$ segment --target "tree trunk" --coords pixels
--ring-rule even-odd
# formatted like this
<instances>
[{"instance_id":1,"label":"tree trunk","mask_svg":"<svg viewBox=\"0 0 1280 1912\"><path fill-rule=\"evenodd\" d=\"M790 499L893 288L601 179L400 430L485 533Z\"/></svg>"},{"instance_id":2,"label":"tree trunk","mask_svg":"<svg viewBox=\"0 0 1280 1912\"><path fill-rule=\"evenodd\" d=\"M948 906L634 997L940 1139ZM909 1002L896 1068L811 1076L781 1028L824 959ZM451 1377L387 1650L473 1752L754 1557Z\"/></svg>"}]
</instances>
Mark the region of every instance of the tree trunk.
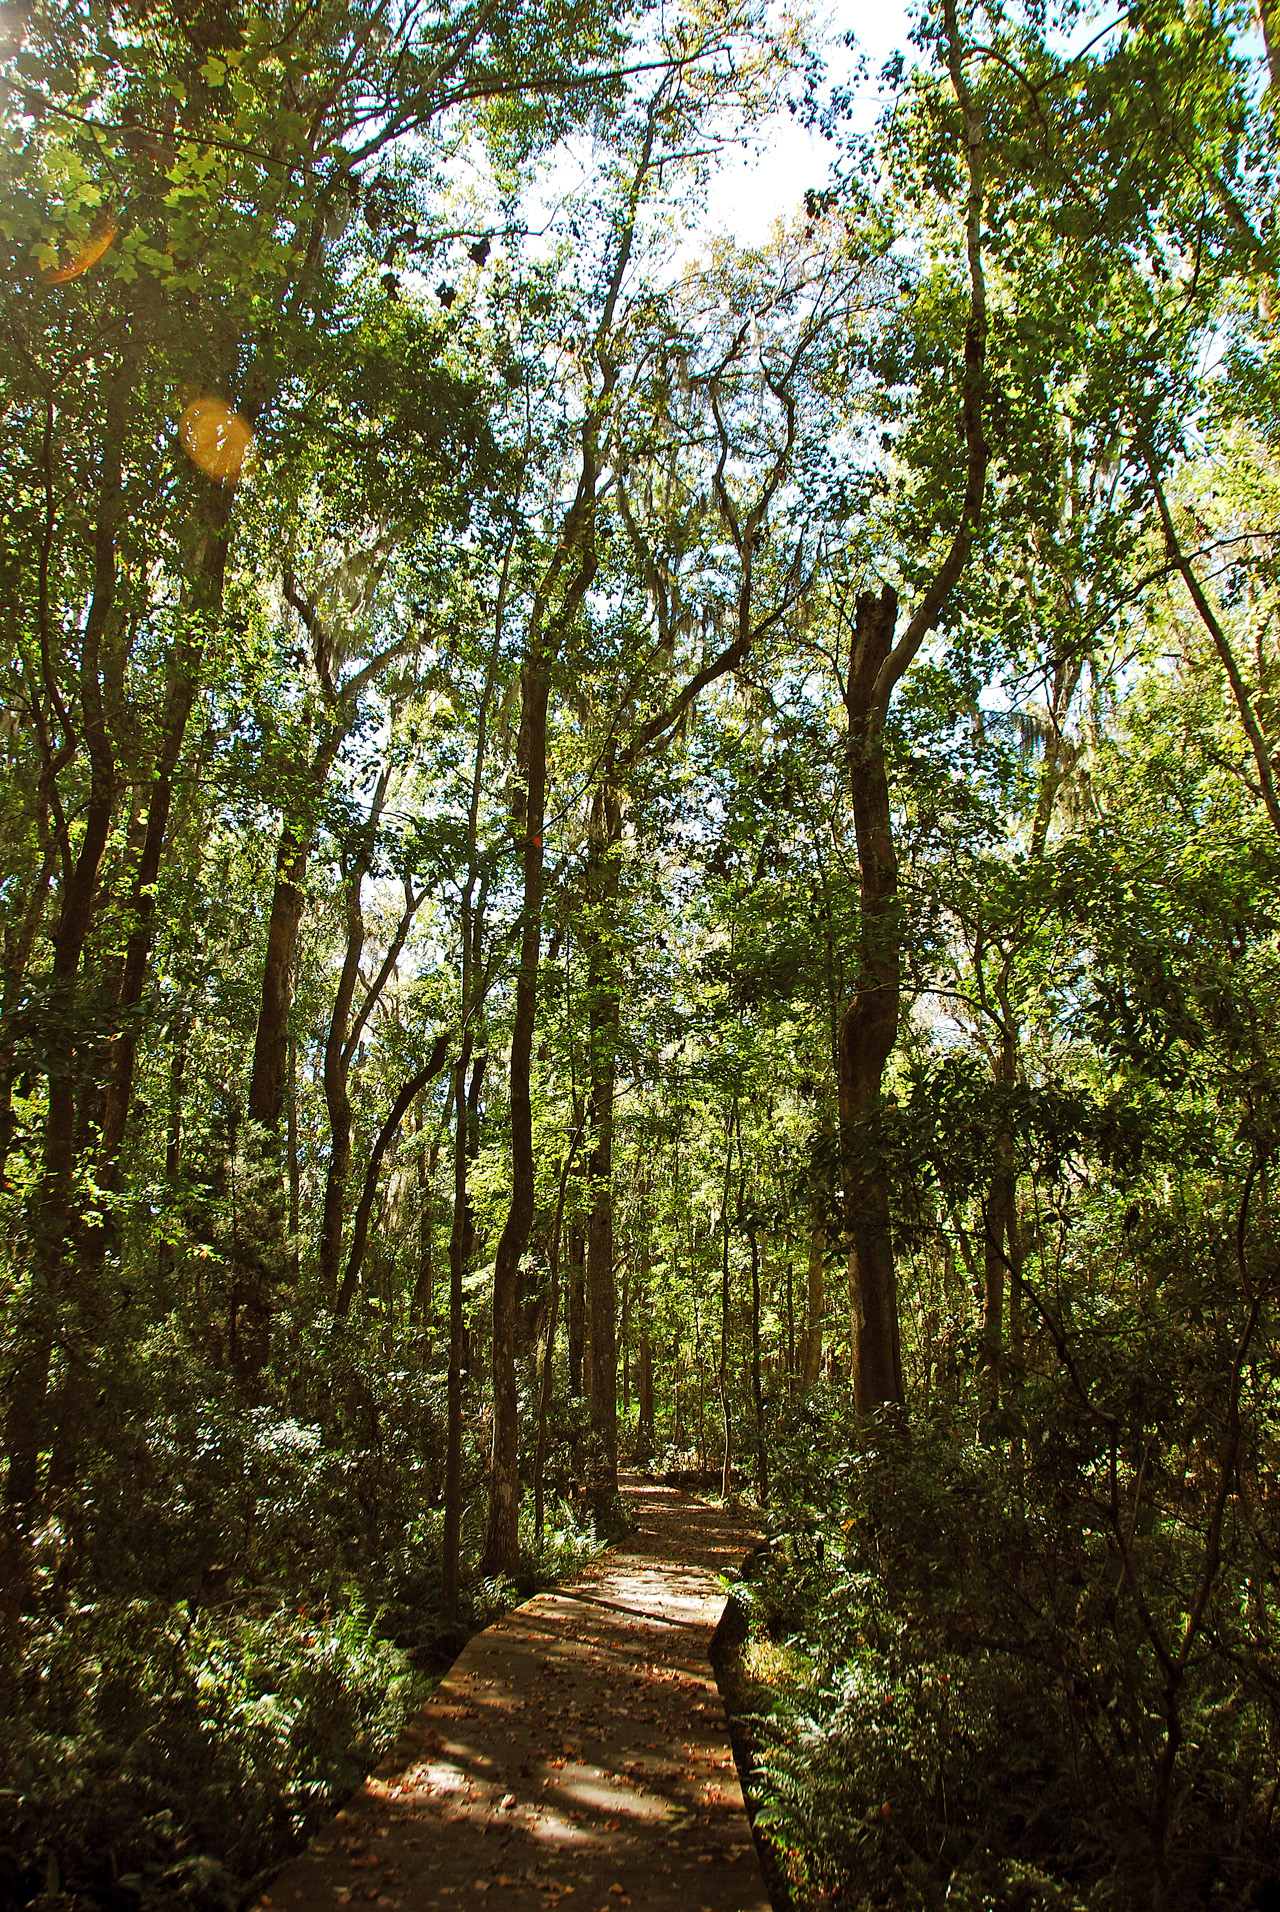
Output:
<instances>
[{"instance_id":1,"label":"tree trunk","mask_svg":"<svg viewBox=\"0 0 1280 1912\"><path fill-rule=\"evenodd\" d=\"M438 1036L428 1059L401 1087L375 1140L353 1223L351 1247L347 1265L335 1304L335 1316L343 1319L348 1313L359 1281L368 1239L368 1228L376 1195L381 1163L387 1149L398 1134L402 1122L414 1099L442 1068L450 1039L447 1033Z\"/></svg>"},{"instance_id":2,"label":"tree trunk","mask_svg":"<svg viewBox=\"0 0 1280 1912\"><path fill-rule=\"evenodd\" d=\"M737 1101L735 1097L730 1118L721 1215L722 1246L720 1347L717 1374L718 1392L721 1410L724 1445L721 1490L722 1498L728 1499L732 1489L733 1437L729 1377L731 1325L730 1245L729 1202L734 1126L737 1115Z\"/></svg>"},{"instance_id":3,"label":"tree trunk","mask_svg":"<svg viewBox=\"0 0 1280 1912\"><path fill-rule=\"evenodd\" d=\"M463 1283L474 1232L468 1188L468 1168L471 1157L469 1110L477 1101L486 1063L484 1055L474 1062L470 1093L467 1088L467 1070L471 1065L472 1037L469 1017L464 1032L462 1049L454 1073L454 1207L449 1253L450 1266L446 1460L442 1554L441 1618L449 1625L457 1621L460 1584L460 1554L462 1499L462 1375L466 1350L463 1298Z\"/></svg>"},{"instance_id":4,"label":"tree trunk","mask_svg":"<svg viewBox=\"0 0 1280 1912\"><path fill-rule=\"evenodd\" d=\"M601 382L582 420L579 476L574 498L562 520L557 545L540 582L531 613L522 683L523 698L518 758L526 773L523 816L516 819L524 853L521 955L517 974L510 1060L512 1198L495 1259L493 1314L493 1433L488 1526L483 1563L486 1573L512 1572L517 1564L519 1496L517 1405L514 1338L517 1274L532 1224L535 1192L532 1143L531 1056L536 1007L543 890L543 837L545 813L547 725L551 670L595 577L598 564L595 541L597 493L606 456L602 441L620 369L612 351L615 314L632 252L642 192L650 170L659 114L659 95L650 108L591 351Z\"/></svg>"},{"instance_id":5,"label":"tree trunk","mask_svg":"<svg viewBox=\"0 0 1280 1912\"><path fill-rule=\"evenodd\" d=\"M855 1411L861 1416L904 1399L887 1173L876 1138L884 1070L897 1037L902 933L883 734L893 690L931 632L969 561L983 509L989 453L985 438L987 311L983 258L985 130L965 77L966 48L959 32L955 0L943 0L947 66L961 117L967 186L964 218L971 301L965 331L959 426L965 454L964 488L956 531L934 577L896 644L897 596L891 588L857 597L846 688L847 762L861 878L859 953L854 997L839 1021L837 1055L845 1227L850 1247L851 1361Z\"/></svg>"},{"instance_id":6,"label":"tree trunk","mask_svg":"<svg viewBox=\"0 0 1280 1912\"><path fill-rule=\"evenodd\" d=\"M568 1384L571 1399L581 1398L584 1388L586 1325L585 1241L582 1227L576 1222L571 1225L569 1233L568 1362L569 1371Z\"/></svg>"},{"instance_id":7,"label":"tree trunk","mask_svg":"<svg viewBox=\"0 0 1280 1912\"><path fill-rule=\"evenodd\" d=\"M810 1233L807 1273L805 1327L803 1332L800 1369L803 1383L807 1386L815 1385L821 1372L824 1305L824 1270L825 1236L821 1220L815 1215Z\"/></svg>"},{"instance_id":8,"label":"tree trunk","mask_svg":"<svg viewBox=\"0 0 1280 1912\"><path fill-rule=\"evenodd\" d=\"M614 1272L613 1195L613 1139L617 1049L620 1014L616 914L620 865L612 851L621 827L621 806L616 792L605 782L593 800L586 875L587 902L590 913L587 935L590 1069L589 1110L592 1144L589 1160L590 1215L588 1237L587 1292L591 1345L589 1501L603 1515L617 1493L617 1451L616 1356L617 1308Z\"/></svg>"},{"instance_id":9,"label":"tree trunk","mask_svg":"<svg viewBox=\"0 0 1280 1912\"><path fill-rule=\"evenodd\" d=\"M168 675L161 738L148 805L145 834L133 882L130 907L131 923L117 998L118 1033L115 1039L99 1149L98 1185L114 1189L118 1176L119 1158L132 1101L141 1008L155 935L158 903L156 885L169 834L176 771L198 688L207 630L221 608L229 544L230 496L210 485L209 526L199 545L203 559L184 608L187 636L177 646Z\"/></svg>"},{"instance_id":10,"label":"tree trunk","mask_svg":"<svg viewBox=\"0 0 1280 1912\"><path fill-rule=\"evenodd\" d=\"M646 1282L639 1302L640 1316L637 1373L638 1422L637 1459L644 1464L651 1459L654 1447L655 1417L653 1354L650 1314L651 1300Z\"/></svg>"},{"instance_id":11,"label":"tree trunk","mask_svg":"<svg viewBox=\"0 0 1280 1912\"><path fill-rule=\"evenodd\" d=\"M330 1308L335 1305L338 1290L347 1188L351 1167L353 1114L348 1083L352 1053L349 1044L351 1010L366 936L361 894L372 860L374 834L385 797L389 773L384 769L376 786L368 825L347 877L347 935L343 966L337 985L325 1044L323 1078L331 1137L319 1247L319 1268L322 1290Z\"/></svg>"},{"instance_id":12,"label":"tree trunk","mask_svg":"<svg viewBox=\"0 0 1280 1912\"><path fill-rule=\"evenodd\" d=\"M1006 1247L1013 1196L1013 1180L1003 1164L991 1178L983 1203L983 1301L981 1339L983 1414L988 1415L998 1409L1002 1395L1004 1375L1004 1314L1006 1271Z\"/></svg>"},{"instance_id":13,"label":"tree trunk","mask_svg":"<svg viewBox=\"0 0 1280 1912\"><path fill-rule=\"evenodd\" d=\"M76 1087L80 1050L77 982L90 927L99 875L108 840L116 789L116 765L103 708L101 654L115 602L117 578L117 532L121 510L123 457L134 356L130 350L110 375L97 499L92 592L81 647L81 711L90 775L79 848L73 860L62 823L64 867L55 950L43 1024L48 1034L47 1073L48 1098L40 1180L35 1199L31 1292L13 1373L6 1426L7 1490L10 1502L25 1515L39 1500L38 1464L46 1433L46 1401L56 1325L71 1278L66 1259L75 1227Z\"/></svg>"},{"instance_id":14,"label":"tree trunk","mask_svg":"<svg viewBox=\"0 0 1280 1912\"><path fill-rule=\"evenodd\" d=\"M442 1141L453 1115L455 1091L454 1073L451 1069L448 1090L442 1119L429 1149L421 1126L417 1165L417 1179L419 1206L418 1271L410 1307L410 1324L422 1330L421 1351L425 1360L430 1332L435 1320L435 1178Z\"/></svg>"},{"instance_id":15,"label":"tree trunk","mask_svg":"<svg viewBox=\"0 0 1280 1912\"><path fill-rule=\"evenodd\" d=\"M751 1309L751 1375L755 1420L757 1466L757 1488L760 1506L764 1506L768 1501L769 1480L763 1397L761 1359L761 1335L760 1256L756 1230L753 1225L749 1230L752 1274Z\"/></svg>"},{"instance_id":16,"label":"tree trunk","mask_svg":"<svg viewBox=\"0 0 1280 1912\"><path fill-rule=\"evenodd\" d=\"M565 1201L568 1178L579 1137L577 1132L571 1139L561 1171L549 1246L549 1288L545 1337L540 1353L538 1417L534 1472L535 1547L541 1548L544 1532L544 1480L549 1408L554 1379L555 1346L559 1301L559 1265Z\"/></svg>"},{"instance_id":17,"label":"tree trunk","mask_svg":"<svg viewBox=\"0 0 1280 1912\"><path fill-rule=\"evenodd\" d=\"M296 1279L299 1269L300 1191L300 1170L298 1124L297 1046L295 1036L291 1031L288 1046L286 1106L287 1138L288 1222L291 1272Z\"/></svg>"},{"instance_id":18,"label":"tree trunk","mask_svg":"<svg viewBox=\"0 0 1280 1912\"><path fill-rule=\"evenodd\" d=\"M254 1399L269 1356L275 1286L285 1266L285 1215L280 1177L280 1129L285 1106L289 1024L298 938L305 902L305 880L314 825L314 811L334 761L346 726L336 723L327 726L309 768L307 804L284 822L277 851L276 870L264 956L247 1113L259 1133L246 1136L246 1148L261 1184L263 1212L254 1239L234 1263L232 1310L235 1332L237 1378L245 1398Z\"/></svg>"},{"instance_id":19,"label":"tree trunk","mask_svg":"<svg viewBox=\"0 0 1280 1912\"><path fill-rule=\"evenodd\" d=\"M840 1020L837 1043L839 1106L844 1174L844 1219L848 1239L852 1376L855 1410L861 1417L884 1403L901 1403L904 1397L887 1174L876 1133L884 1070L897 1039L900 987L900 923L897 899L897 869L881 723L875 700L876 683L892 651L897 615L897 595L887 586L878 598L865 594L858 599L846 694L848 714L847 759L861 877L859 953L855 994Z\"/></svg>"},{"instance_id":20,"label":"tree trunk","mask_svg":"<svg viewBox=\"0 0 1280 1912\"><path fill-rule=\"evenodd\" d=\"M293 979L299 929L305 904L304 884L309 853L310 833L300 834L304 826L291 821L284 826L277 854L276 875L268 921L248 1104L248 1116L268 1131L278 1131L284 1106L288 1021L293 998Z\"/></svg>"},{"instance_id":21,"label":"tree trunk","mask_svg":"<svg viewBox=\"0 0 1280 1912\"><path fill-rule=\"evenodd\" d=\"M515 1356L515 1322L519 1265L528 1243L535 1207L535 1172L532 1131L531 1069L541 935L547 720L551 658L536 646L526 667L521 739L526 767L521 954L518 970L509 1067L512 1196L495 1258L492 1324L493 1423L488 1518L482 1570L489 1575L515 1572L519 1557L518 1403Z\"/></svg>"}]
</instances>

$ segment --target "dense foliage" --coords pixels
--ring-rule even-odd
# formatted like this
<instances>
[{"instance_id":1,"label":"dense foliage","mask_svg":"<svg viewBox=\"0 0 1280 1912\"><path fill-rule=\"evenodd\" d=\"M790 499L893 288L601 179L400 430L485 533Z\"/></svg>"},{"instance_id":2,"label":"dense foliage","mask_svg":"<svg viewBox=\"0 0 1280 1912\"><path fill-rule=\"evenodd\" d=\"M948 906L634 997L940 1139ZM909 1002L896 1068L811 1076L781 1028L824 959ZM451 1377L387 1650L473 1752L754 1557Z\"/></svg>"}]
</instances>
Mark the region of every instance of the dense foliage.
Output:
<instances>
[{"instance_id":1,"label":"dense foliage","mask_svg":"<svg viewBox=\"0 0 1280 1912\"><path fill-rule=\"evenodd\" d=\"M5 1420L0 1557L0 1899L15 1907L234 1905L371 1762L468 1630L616 1529L619 1456L754 1496L768 1527L741 1657L762 1813L797 1905L1272 1907L1280 1896L1279 1414L1280 896L1276 98L1271 5L921 6L869 134L808 23L752 0L634 11L590 4L33 4L0 22L4 106L0 738L0 1352ZM708 181L791 110L830 143L831 169L763 246L706 231Z\"/></svg>"}]
</instances>

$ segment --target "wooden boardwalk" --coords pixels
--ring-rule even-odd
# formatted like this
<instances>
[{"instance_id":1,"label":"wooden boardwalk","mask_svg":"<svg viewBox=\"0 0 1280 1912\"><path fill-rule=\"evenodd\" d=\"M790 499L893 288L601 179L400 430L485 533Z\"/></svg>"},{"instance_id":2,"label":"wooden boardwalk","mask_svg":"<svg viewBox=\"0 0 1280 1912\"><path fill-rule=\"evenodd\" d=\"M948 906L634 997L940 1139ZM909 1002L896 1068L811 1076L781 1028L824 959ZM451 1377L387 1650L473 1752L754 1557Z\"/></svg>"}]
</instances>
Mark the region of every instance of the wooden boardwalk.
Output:
<instances>
[{"instance_id":1,"label":"wooden boardwalk","mask_svg":"<svg viewBox=\"0 0 1280 1912\"><path fill-rule=\"evenodd\" d=\"M611 1552L587 1575L523 1605L471 1641L390 1756L321 1836L277 1877L259 1902L271 1912L332 1912L341 1905L407 1912L484 1904L506 1912L529 1912L565 1901L568 1911L769 1912L770 1904L744 1808L725 1715L707 1655L726 1600L712 1576L736 1567L755 1536L734 1517L669 1489L633 1479L625 1484L638 1529L627 1553Z\"/></svg>"}]
</instances>

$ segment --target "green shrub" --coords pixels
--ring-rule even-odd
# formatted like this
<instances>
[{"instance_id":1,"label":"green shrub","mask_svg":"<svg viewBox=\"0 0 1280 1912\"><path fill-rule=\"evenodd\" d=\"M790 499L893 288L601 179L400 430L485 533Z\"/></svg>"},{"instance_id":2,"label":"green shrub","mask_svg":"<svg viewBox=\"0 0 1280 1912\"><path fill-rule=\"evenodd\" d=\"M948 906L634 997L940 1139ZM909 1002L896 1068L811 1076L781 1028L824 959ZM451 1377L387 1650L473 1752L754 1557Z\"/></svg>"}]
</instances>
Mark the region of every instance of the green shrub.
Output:
<instances>
[{"instance_id":1,"label":"green shrub","mask_svg":"<svg viewBox=\"0 0 1280 1912\"><path fill-rule=\"evenodd\" d=\"M1209 1622L1178 1699L1177 1784L1165 1879L1159 1880L1150 1829L1157 1766L1166 1743L1164 1679L1130 1602L1117 1595L1114 1553L1094 1496L1091 1469L1064 1439L1054 1459L1026 1460L1026 1441L984 1446L945 1420L875 1428L850 1453L837 1404L817 1398L785 1433L788 1492L761 1575L746 1590L754 1639L785 1644L789 1673L754 1726L760 1813L800 1903L831 1902L845 1908L1061 1908L1190 1904L1245 1905L1277 1866L1271 1811L1280 1727L1266 1654L1240 1652L1253 1561L1242 1546L1219 1575ZM1171 1626L1201 1563L1194 1537L1154 1512L1139 1546L1146 1597Z\"/></svg>"}]
</instances>

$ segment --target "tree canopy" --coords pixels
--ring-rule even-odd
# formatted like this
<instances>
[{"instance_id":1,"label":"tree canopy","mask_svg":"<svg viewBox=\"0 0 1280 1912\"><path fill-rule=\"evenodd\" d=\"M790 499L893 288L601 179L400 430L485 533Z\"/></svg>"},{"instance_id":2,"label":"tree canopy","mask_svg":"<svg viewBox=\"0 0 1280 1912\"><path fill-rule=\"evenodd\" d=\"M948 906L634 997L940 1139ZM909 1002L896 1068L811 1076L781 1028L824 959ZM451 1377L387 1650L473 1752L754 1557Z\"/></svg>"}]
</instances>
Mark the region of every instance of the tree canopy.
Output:
<instances>
[{"instance_id":1,"label":"tree canopy","mask_svg":"<svg viewBox=\"0 0 1280 1912\"><path fill-rule=\"evenodd\" d=\"M736 1705L753 1715L754 1803L795 1906L1255 1907L1280 1904L1280 1498L1280 967L1280 388L1275 21L1244 6L1148 0L1125 11L921 0L869 131L814 22L753 0L649 6L29 0L0 21L1 275L0 1360L3 1396L0 1892L17 1907L232 1906L322 1815L472 1628L621 1529L620 1465L754 1501L769 1539L746 1586ZM761 245L710 229L709 183L793 114L830 161Z\"/></svg>"}]
</instances>

